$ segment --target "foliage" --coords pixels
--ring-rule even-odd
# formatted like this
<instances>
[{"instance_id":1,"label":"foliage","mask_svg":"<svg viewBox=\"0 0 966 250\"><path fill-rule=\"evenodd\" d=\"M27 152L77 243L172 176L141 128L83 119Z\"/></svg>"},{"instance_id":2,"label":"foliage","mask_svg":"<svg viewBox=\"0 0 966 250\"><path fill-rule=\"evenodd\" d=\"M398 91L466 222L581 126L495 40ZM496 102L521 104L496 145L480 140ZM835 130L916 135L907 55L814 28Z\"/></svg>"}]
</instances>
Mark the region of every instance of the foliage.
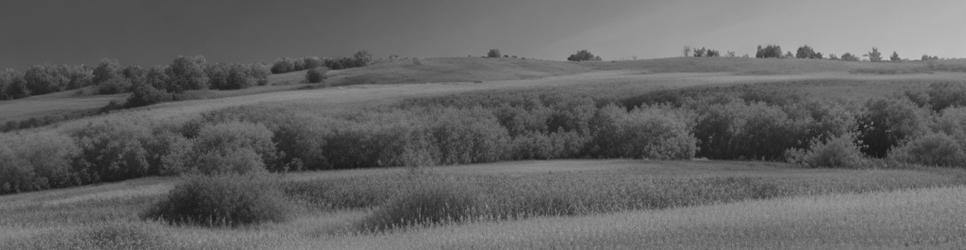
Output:
<instances>
[{"instance_id":1,"label":"foliage","mask_svg":"<svg viewBox=\"0 0 966 250\"><path fill-rule=\"evenodd\" d=\"M192 170L207 174L226 173L243 173L264 171L268 166L273 170L280 171L277 161L277 155L274 142L272 141L273 133L263 125L249 122L225 122L202 127L199 132L190 156Z\"/></svg>"},{"instance_id":2,"label":"foliage","mask_svg":"<svg viewBox=\"0 0 966 250\"><path fill-rule=\"evenodd\" d=\"M904 98L880 98L871 100L865 104L866 111L858 118L859 132L858 139L862 141L864 146L863 151L867 155L879 158L886 156L887 151L904 140L918 136L926 132L928 124L928 120L925 113L909 100Z\"/></svg>"},{"instance_id":3,"label":"foliage","mask_svg":"<svg viewBox=\"0 0 966 250\"><path fill-rule=\"evenodd\" d=\"M760 44L757 49L756 56L756 58L781 58L782 56L782 51L780 46L776 45L768 45L763 48Z\"/></svg>"},{"instance_id":4,"label":"foliage","mask_svg":"<svg viewBox=\"0 0 966 250\"><path fill-rule=\"evenodd\" d=\"M312 83L323 83L326 78L327 68L321 67L317 67L311 69L306 72L306 76L305 77L307 82Z\"/></svg>"},{"instance_id":5,"label":"foliage","mask_svg":"<svg viewBox=\"0 0 966 250\"><path fill-rule=\"evenodd\" d=\"M820 59L824 58L822 54L815 51L810 47L806 45L803 46L798 48L797 52L795 57L801 59Z\"/></svg>"},{"instance_id":6,"label":"foliage","mask_svg":"<svg viewBox=\"0 0 966 250\"><path fill-rule=\"evenodd\" d=\"M901 62L902 60L902 58L894 51L892 55L890 57L890 61L895 62Z\"/></svg>"},{"instance_id":7,"label":"foliage","mask_svg":"<svg viewBox=\"0 0 966 250\"><path fill-rule=\"evenodd\" d=\"M850 53L845 53L841 56L841 60L846 61L859 61L860 59L859 57Z\"/></svg>"},{"instance_id":8,"label":"foliage","mask_svg":"<svg viewBox=\"0 0 966 250\"><path fill-rule=\"evenodd\" d=\"M581 50L576 52L576 53L569 56L568 56L567 60L570 61L577 61L575 62L584 61L599 61L602 59L598 56L596 56L587 50Z\"/></svg>"},{"instance_id":9,"label":"foliage","mask_svg":"<svg viewBox=\"0 0 966 250\"><path fill-rule=\"evenodd\" d=\"M256 175L223 175L219 176L189 176L174 188L163 200L152 207L141 216L146 219L159 220L173 224L187 224L213 227L222 226L233 227L270 222L281 222L290 218L294 208L288 201L283 198L274 181L268 177Z\"/></svg>"},{"instance_id":10,"label":"foliage","mask_svg":"<svg viewBox=\"0 0 966 250\"><path fill-rule=\"evenodd\" d=\"M881 53L879 52L877 48L872 48L872 50L866 54L864 56L868 57L871 62L878 62L882 61Z\"/></svg>"},{"instance_id":11,"label":"foliage","mask_svg":"<svg viewBox=\"0 0 966 250\"><path fill-rule=\"evenodd\" d=\"M860 147L856 144L856 139L854 134L845 134L840 136L830 138L826 140L813 142L808 150L803 151L796 149L792 149L787 152L789 161L795 163L805 166L815 168L859 168L864 166L864 156L861 151Z\"/></svg>"},{"instance_id":12,"label":"foliage","mask_svg":"<svg viewBox=\"0 0 966 250\"><path fill-rule=\"evenodd\" d=\"M168 92L180 93L187 90L207 89L209 86L209 80L208 76L205 72L206 59L202 56L192 56L190 57L182 56L177 57L165 71L166 74L170 83L165 90Z\"/></svg>"},{"instance_id":13,"label":"foliage","mask_svg":"<svg viewBox=\"0 0 966 250\"><path fill-rule=\"evenodd\" d=\"M76 170L81 182L86 183L109 182L152 175L156 175L148 160L151 154L146 147L153 139L151 131L148 127L130 122L101 122L91 124L70 133L76 139L81 151L80 157Z\"/></svg>"},{"instance_id":14,"label":"foliage","mask_svg":"<svg viewBox=\"0 0 966 250\"><path fill-rule=\"evenodd\" d=\"M613 105L609 105L599 110L591 122L591 131L593 138L591 149L593 156L604 158L612 158L623 157L667 160L672 159L691 159L697 150L697 140L693 135L687 119L691 119L688 114L681 114L665 108L657 107L643 107L627 112L623 109Z\"/></svg>"},{"instance_id":15,"label":"foliage","mask_svg":"<svg viewBox=\"0 0 966 250\"><path fill-rule=\"evenodd\" d=\"M889 153L889 158L902 162L932 166L946 166L963 167L966 160L966 155L963 151L962 145L953 137L943 133L932 133L909 140L893 149Z\"/></svg>"},{"instance_id":16,"label":"foliage","mask_svg":"<svg viewBox=\"0 0 966 250\"><path fill-rule=\"evenodd\" d=\"M497 49L490 49L487 53L486 57L491 58L498 58L502 57L502 53Z\"/></svg>"}]
</instances>

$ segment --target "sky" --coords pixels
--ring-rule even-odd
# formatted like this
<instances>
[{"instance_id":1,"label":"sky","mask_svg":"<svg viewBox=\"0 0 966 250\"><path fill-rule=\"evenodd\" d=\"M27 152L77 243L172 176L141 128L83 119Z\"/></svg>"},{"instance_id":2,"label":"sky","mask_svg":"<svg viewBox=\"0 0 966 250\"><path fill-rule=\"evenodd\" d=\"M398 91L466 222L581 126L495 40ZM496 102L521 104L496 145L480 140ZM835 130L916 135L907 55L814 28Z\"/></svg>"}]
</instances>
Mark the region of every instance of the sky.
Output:
<instances>
[{"instance_id":1,"label":"sky","mask_svg":"<svg viewBox=\"0 0 966 250\"><path fill-rule=\"evenodd\" d=\"M115 58L126 64L154 65L165 64L178 55L203 55L213 62L269 62L280 57L322 56L346 56L364 48L380 58L390 55L425 57L480 56L491 48L501 49L502 53L534 58L562 60L579 49L586 49L606 59L657 58L679 56L685 45L753 55L757 45L777 44L787 51L806 44L825 54L863 54L875 46L886 55L896 51L904 58L918 58L924 54L950 58L966 58L966 1L959 0L670 0L290 0L4 0L0 2L0 68L22 68L36 64L95 64L103 58Z\"/></svg>"}]
</instances>

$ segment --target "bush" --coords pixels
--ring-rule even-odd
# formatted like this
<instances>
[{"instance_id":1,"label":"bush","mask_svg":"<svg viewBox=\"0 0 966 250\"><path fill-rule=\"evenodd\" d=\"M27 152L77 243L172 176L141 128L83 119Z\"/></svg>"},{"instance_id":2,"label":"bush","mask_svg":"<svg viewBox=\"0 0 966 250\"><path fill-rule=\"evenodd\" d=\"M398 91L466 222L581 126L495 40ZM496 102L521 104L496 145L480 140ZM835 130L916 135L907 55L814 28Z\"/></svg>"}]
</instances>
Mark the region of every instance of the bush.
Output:
<instances>
[{"instance_id":1,"label":"bush","mask_svg":"<svg viewBox=\"0 0 966 250\"><path fill-rule=\"evenodd\" d=\"M123 93L131 91L132 87L132 82L124 78L113 78L100 82L97 86L97 94L112 94Z\"/></svg>"},{"instance_id":2,"label":"bush","mask_svg":"<svg viewBox=\"0 0 966 250\"><path fill-rule=\"evenodd\" d=\"M6 141L4 143L0 143L0 194L24 192L36 190L40 188L35 182L35 175L32 168L21 160L16 154L16 153L6 145L10 143Z\"/></svg>"},{"instance_id":3,"label":"bush","mask_svg":"<svg viewBox=\"0 0 966 250\"><path fill-rule=\"evenodd\" d=\"M306 73L306 81L310 83L323 83L326 78L327 69L322 67L318 67L310 69Z\"/></svg>"},{"instance_id":4,"label":"bush","mask_svg":"<svg viewBox=\"0 0 966 250\"><path fill-rule=\"evenodd\" d=\"M910 138L920 135L926 132L928 123L927 115L912 102L904 98L882 98L871 100L865 104L865 112L861 114L858 120L859 130L859 135L858 139L862 141L864 145L863 152L869 156L881 158L886 156L887 151L904 140Z\"/></svg>"},{"instance_id":5,"label":"bush","mask_svg":"<svg viewBox=\"0 0 966 250\"><path fill-rule=\"evenodd\" d=\"M368 231L380 231L422 225L429 225L467 220L471 219L477 214L480 201L476 191L464 184L434 177L428 177L418 176L426 179L416 181L409 187L404 187L402 191L396 195L384 205L366 218L359 225L360 229Z\"/></svg>"},{"instance_id":6,"label":"bush","mask_svg":"<svg viewBox=\"0 0 966 250\"><path fill-rule=\"evenodd\" d=\"M961 145L951 136L941 133L933 133L927 135L918 137L910 140L893 149L889 153L889 158L896 160L900 162L933 166L954 166L959 167L966 166L966 155L963 151Z\"/></svg>"},{"instance_id":7,"label":"bush","mask_svg":"<svg viewBox=\"0 0 966 250\"><path fill-rule=\"evenodd\" d=\"M599 61L602 59L598 56L596 56L591 53L587 50L581 50L571 55L566 59L569 61Z\"/></svg>"},{"instance_id":8,"label":"bush","mask_svg":"<svg viewBox=\"0 0 966 250\"><path fill-rule=\"evenodd\" d=\"M440 151L440 164L463 164L495 161L502 159L507 151L510 139L507 130L501 126L491 114L481 109L445 109L426 115L426 117L432 117L436 119L429 132L432 136L432 142Z\"/></svg>"},{"instance_id":9,"label":"bush","mask_svg":"<svg viewBox=\"0 0 966 250\"><path fill-rule=\"evenodd\" d=\"M284 199L275 182L268 177L257 175L221 175L219 176L189 176L172 190L165 199L153 206L142 215L143 219L159 220L173 224L187 224L207 226L223 226L234 227L269 222L281 222L290 218L293 211L293 206L289 201Z\"/></svg>"},{"instance_id":10,"label":"bush","mask_svg":"<svg viewBox=\"0 0 966 250\"><path fill-rule=\"evenodd\" d=\"M166 70L166 74L169 78L171 88L167 89L168 92L180 93L187 90L207 89L209 80L208 76L205 72L206 59L202 56L189 57L181 56L176 58Z\"/></svg>"},{"instance_id":11,"label":"bush","mask_svg":"<svg viewBox=\"0 0 966 250\"><path fill-rule=\"evenodd\" d=\"M697 141L692 134L684 114L677 114L668 109L663 109L659 107L644 107L628 112L617 106L610 105L600 109L591 123L592 143L592 154L597 157L623 157L653 159L688 159L693 158L697 149L696 145Z\"/></svg>"},{"instance_id":12,"label":"bush","mask_svg":"<svg viewBox=\"0 0 966 250\"><path fill-rule=\"evenodd\" d=\"M928 96L928 103L934 111L939 111L951 107L961 107L966 106L966 85L960 83L944 82L938 83L931 83L927 92Z\"/></svg>"},{"instance_id":13,"label":"bush","mask_svg":"<svg viewBox=\"0 0 966 250\"><path fill-rule=\"evenodd\" d=\"M149 162L150 154L146 148L153 140L151 130L145 126L129 122L104 121L100 123L90 124L71 133L76 140L81 149L81 155L79 165L77 170L83 183L94 183L106 181L116 181L158 174L151 169L158 169L151 166Z\"/></svg>"},{"instance_id":14,"label":"bush","mask_svg":"<svg viewBox=\"0 0 966 250\"><path fill-rule=\"evenodd\" d=\"M782 51L780 46L774 45L769 45L763 48L760 44L757 49L756 56L756 58L781 58L782 56Z\"/></svg>"},{"instance_id":15,"label":"bush","mask_svg":"<svg viewBox=\"0 0 966 250\"><path fill-rule=\"evenodd\" d=\"M855 135L851 134L847 134L828 139L824 141L815 141L807 151L794 150L789 150L788 161L808 167L817 168L823 167L834 168L859 168L863 166L864 162L863 155L860 148L856 143Z\"/></svg>"},{"instance_id":16,"label":"bush","mask_svg":"<svg viewBox=\"0 0 966 250\"><path fill-rule=\"evenodd\" d=\"M19 140L11 140L16 146L13 150L24 167L31 169L36 178L32 181L38 189L55 188L69 186L77 184L71 168L74 161L80 152L79 148L72 138L64 135L52 133L37 133L18 137Z\"/></svg>"},{"instance_id":17,"label":"bush","mask_svg":"<svg viewBox=\"0 0 966 250\"><path fill-rule=\"evenodd\" d=\"M173 95L169 93L154 87L149 84L137 84L132 87L132 93L126 100L124 106L128 108L146 106L158 103L170 101L174 99Z\"/></svg>"},{"instance_id":18,"label":"bush","mask_svg":"<svg viewBox=\"0 0 966 250\"><path fill-rule=\"evenodd\" d=\"M487 57L490 58L498 58L502 57L502 53L497 49L490 49L487 53Z\"/></svg>"},{"instance_id":19,"label":"bush","mask_svg":"<svg viewBox=\"0 0 966 250\"><path fill-rule=\"evenodd\" d=\"M99 85L102 83L113 79L122 78L121 70L121 66L119 62L115 59L111 59L105 58L95 67L92 73L93 77L92 80L93 84Z\"/></svg>"},{"instance_id":20,"label":"bush","mask_svg":"<svg viewBox=\"0 0 966 250\"><path fill-rule=\"evenodd\" d=\"M285 170L276 165L276 152L275 145L272 140L273 134L264 125L246 122L228 122L211 125L201 128L192 151L192 169L208 174L215 173L227 173L236 172L243 173L255 171L259 171L267 166L273 170L278 171Z\"/></svg>"}]
</instances>

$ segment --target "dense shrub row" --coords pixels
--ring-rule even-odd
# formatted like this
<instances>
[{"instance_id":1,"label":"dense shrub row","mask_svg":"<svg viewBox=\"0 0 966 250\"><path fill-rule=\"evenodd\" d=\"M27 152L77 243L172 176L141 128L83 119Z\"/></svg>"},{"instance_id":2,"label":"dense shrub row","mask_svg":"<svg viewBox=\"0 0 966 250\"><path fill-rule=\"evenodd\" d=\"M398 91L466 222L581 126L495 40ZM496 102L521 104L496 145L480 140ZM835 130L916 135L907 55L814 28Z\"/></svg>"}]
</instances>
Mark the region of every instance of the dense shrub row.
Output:
<instances>
[{"instance_id":1,"label":"dense shrub row","mask_svg":"<svg viewBox=\"0 0 966 250\"><path fill-rule=\"evenodd\" d=\"M856 104L816 98L779 85L761 85L663 90L626 98L615 98L542 90L507 92L483 92L476 94L422 98L360 112L321 116L295 112L283 108L239 107L215 111L183 124L160 124L131 120L101 121L60 134L5 134L1 139L0 157L5 159L0 166L2 192L17 192L165 174L196 173L209 174L462 164L508 160L581 158L689 159L697 156L715 159L757 159L798 162L811 167L860 167L871 157L912 164L960 166L966 147L966 108L958 108L959 99L947 97L960 86L952 84L936 84L920 92L911 91ZM51 158L46 161L32 160L40 154ZM945 107L935 113L936 105Z\"/></svg>"}]
</instances>

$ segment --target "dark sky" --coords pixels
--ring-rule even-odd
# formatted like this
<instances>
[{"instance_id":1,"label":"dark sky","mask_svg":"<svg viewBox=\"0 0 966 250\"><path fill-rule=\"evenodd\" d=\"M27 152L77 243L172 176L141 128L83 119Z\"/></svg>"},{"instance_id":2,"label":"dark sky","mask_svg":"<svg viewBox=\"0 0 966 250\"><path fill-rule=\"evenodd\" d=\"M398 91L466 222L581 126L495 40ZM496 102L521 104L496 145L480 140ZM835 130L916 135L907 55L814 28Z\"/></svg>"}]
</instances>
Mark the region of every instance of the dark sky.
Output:
<instances>
[{"instance_id":1,"label":"dark sky","mask_svg":"<svg viewBox=\"0 0 966 250\"><path fill-rule=\"evenodd\" d=\"M0 4L0 68L19 68L42 63L92 64L106 57L117 58L126 64L164 64L177 55L204 55L211 61L251 62L272 60L282 56L343 56L364 48L378 56L393 54L422 57L480 55L490 48L500 48L504 53L559 60L578 49L589 49L607 58L654 57L676 56L683 45L715 47L723 51L734 50L740 54L751 53L756 44L777 43L787 47L809 44L820 51L860 53L875 45L886 51L898 50L904 57L915 58L924 53L953 57L966 57L965 0L912 1L892 0L856 0L843 4L838 0L800 1L736 0L732 1L552 0L298 0L278 1L256 0L3 0Z\"/></svg>"}]
</instances>

